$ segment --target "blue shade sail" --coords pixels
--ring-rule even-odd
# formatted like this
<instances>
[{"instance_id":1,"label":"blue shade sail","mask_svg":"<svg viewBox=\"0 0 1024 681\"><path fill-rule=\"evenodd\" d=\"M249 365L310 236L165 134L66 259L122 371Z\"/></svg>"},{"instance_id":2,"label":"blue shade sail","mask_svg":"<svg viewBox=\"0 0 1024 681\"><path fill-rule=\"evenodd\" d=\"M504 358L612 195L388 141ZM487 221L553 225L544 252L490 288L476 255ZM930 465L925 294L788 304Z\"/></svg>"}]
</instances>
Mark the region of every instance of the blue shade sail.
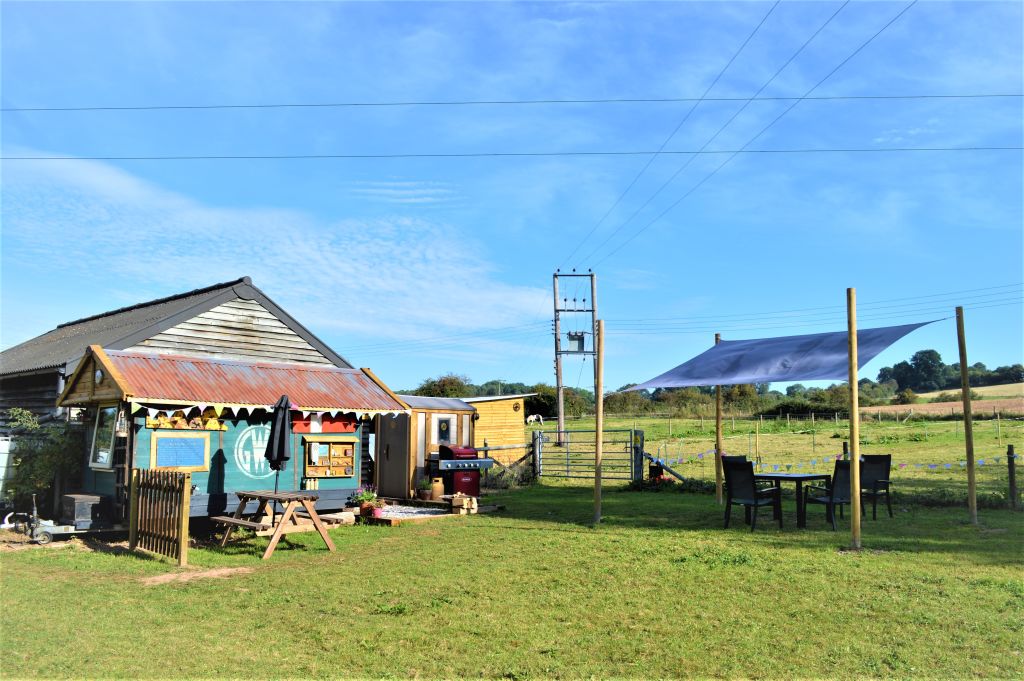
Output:
<instances>
[{"instance_id":1,"label":"blue shade sail","mask_svg":"<svg viewBox=\"0 0 1024 681\"><path fill-rule=\"evenodd\" d=\"M728 341L724 340L696 357L650 380L628 389L632 391L647 389L797 381L804 380L846 380L848 376L848 332L836 332L751 340ZM938 320L928 322L888 327L858 330L858 368L862 367L885 349L912 331Z\"/></svg>"}]
</instances>

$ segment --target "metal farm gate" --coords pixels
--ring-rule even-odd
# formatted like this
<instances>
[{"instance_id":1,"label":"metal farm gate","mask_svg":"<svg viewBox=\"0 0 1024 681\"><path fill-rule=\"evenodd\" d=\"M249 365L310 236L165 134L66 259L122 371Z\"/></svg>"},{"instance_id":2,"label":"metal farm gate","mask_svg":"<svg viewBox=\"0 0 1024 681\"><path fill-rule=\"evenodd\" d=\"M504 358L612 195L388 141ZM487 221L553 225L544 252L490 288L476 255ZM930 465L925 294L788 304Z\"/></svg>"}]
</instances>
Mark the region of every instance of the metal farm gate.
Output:
<instances>
[{"instance_id":1,"label":"metal farm gate","mask_svg":"<svg viewBox=\"0 0 1024 681\"><path fill-rule=\"evenodd\" d=\"M547 477L593 479L596 436L595 430L566 430L543 433L543 438L534 439L536 470L537 475ZM607 430L603 431L602 480L637 480L642 478L644 431L632 429Z\"/></svg>"}]
</instances>

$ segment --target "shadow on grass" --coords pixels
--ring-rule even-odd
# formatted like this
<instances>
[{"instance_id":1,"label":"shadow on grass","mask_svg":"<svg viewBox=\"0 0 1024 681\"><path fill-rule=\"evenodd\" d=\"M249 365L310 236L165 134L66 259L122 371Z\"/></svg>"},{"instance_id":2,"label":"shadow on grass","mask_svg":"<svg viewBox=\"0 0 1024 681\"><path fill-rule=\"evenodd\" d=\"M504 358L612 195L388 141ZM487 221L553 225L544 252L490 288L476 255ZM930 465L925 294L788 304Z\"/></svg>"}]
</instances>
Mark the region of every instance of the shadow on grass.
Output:
<instances>
[{"instance_id":1,"label":"shadow on grass","mask_svg":"<svg viewBox=\"0 0 1024 681\"><path fill-rule=\"evenodd\" d=\"M807 528L798 530L794 498L783 501L783 529L779 530L769 511L763 511L754 532L744 523L742 509L734 507L730 529L723 528L724 508L718 505L712 495L673 491L638 492L613 487L604 494L602 501L602 527L634 530L715 533L725 537L732 533L756 537L775 548L806 547L809 541L834 543L837 548L848 546L850 539L849 508L834 532L819 508L808 509ZM968 554L982 562L1000 565L1020 565L1024 541L1024 515L1008 511L981 511L981 525L974 527L968 523L966 509L897 506L894 519L880 511L878 520L872 520L870 513L862 521L863 544L866 548L894 552ZM540 484L505 495L501 499L506 508L495 517L540 522L545 531L552 531L551 524L571 525L576 532L593 526L593 489L580 486L549 486Z\"/></svg>"}]
</instances>

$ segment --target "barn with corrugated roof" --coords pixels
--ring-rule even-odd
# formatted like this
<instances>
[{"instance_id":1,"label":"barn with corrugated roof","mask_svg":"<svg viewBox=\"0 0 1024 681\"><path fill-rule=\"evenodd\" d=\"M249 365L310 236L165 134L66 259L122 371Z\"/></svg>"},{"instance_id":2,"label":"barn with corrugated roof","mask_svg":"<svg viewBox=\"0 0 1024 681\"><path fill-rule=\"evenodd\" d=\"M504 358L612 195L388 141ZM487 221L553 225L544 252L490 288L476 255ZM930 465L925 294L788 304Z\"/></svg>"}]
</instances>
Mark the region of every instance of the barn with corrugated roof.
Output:
<instances>
[{"instance_id":1,"label":"barn with corrugated roof","mask_svg":"<svg viewBox=\"0 0 1024 681\"><path fill-rule=\"evenodd\" d=\"M352 491L375 478L370 453L379 419L408 413L408 406L367 369L356 369L253 286L246 278L78 320L0 353L4 407L22 406L47 415L74 415L88 432L81 479L66 482L66 489L104 496L115 521L125 518L131 470L154 468L192 472L191 516L217 515L235 507L235 491L274 487L272 472L263 456L273 404L284 394L292 403L292 460L278 481L282 490L319 490L321 508L339 508Z\"/></svg>"}]
</instances>

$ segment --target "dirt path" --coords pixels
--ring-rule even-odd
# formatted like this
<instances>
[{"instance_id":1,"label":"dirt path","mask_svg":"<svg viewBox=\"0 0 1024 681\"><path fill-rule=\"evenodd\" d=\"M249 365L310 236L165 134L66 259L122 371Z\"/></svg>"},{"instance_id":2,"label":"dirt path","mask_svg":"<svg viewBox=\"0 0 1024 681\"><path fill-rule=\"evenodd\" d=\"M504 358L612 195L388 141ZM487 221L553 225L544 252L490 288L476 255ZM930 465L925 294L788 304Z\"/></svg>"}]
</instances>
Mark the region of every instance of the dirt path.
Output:
<instances>
[{"instance_id":1,"label":"dirt path","mask_svg":"<svg viewBox=\"0 0 1024 681\"><path fill-rule=\"evenodd\" d=\"M217 568L206 570L199 570L168 573L142 579L141 583L146 586L155 586L172 583L183 583L198 579L219 578L227 578L235 575L248 574L254 571L252 567L236 567L232 568Z\"/></svg>"}]
</instances>

